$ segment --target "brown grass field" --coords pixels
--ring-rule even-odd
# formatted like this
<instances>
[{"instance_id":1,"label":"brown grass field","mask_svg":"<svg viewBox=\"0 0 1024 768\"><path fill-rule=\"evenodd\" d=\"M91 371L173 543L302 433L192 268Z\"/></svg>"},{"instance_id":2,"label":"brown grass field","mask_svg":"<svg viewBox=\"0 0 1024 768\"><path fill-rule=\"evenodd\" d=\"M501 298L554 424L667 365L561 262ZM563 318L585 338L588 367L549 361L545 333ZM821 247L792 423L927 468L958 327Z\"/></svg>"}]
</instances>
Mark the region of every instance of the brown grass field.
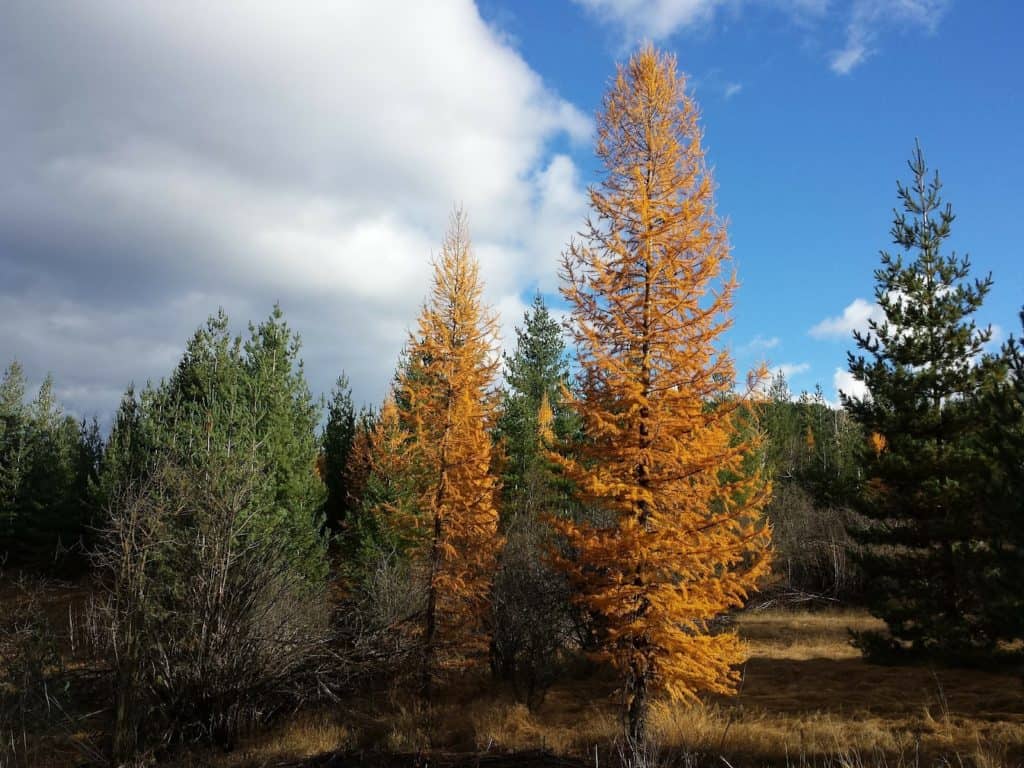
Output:
<instances>
[{"instance_id":1,"label":"brown grass field","mask_svg":"<svg viewBox=\"0 0 1024 768\"><path fill-rule=\"evenodd\" d=\"M1024 683L1019 675L975 670L871 665L849 644L848 631L877 627L876 621L862 612L833 610L822 612L773 610L740 616L737 623L751 650L739 696L708 701L705 707L659 704L651 714L654 741L665 756L697 751L719 766L721 755L737 768L741 765L961 765L982 768L1024 765ZM510 692L483 682L464 684L449 702L428 713L394 693L347 703L333 712L307 713L249 741L230 755L194 755L185 765L266 766L334 750L370 750L405 753L432 750L475 752L543 750L592 762L594 748L605 755L621 730L612 683L606 675L582 672L554 687L535 713L515 701Z\"/></svg>"},{"instance_id":2,"label":"brown grass field","mask_svg":"<svg viewBox=\"0 0 1024 768\"><path fill-rule=\"evenodd\" d=\"M752 765L921 766L934 765L991 767L1024 765L1024 685L1019 670L1002 672L909 666L880 666L866 663L849 643L847 631L876 627L876 621L862 612L838 610L815 612L776 609L739 615L736 625L752 651L738 696L714 699L699 707L660 703L650 713L653 741L662 756L700 755L687 764ZM160 765L240 767L300 765L311 756L343 751L351 765L370 754L414 754L421 751L486 755L515 751L542 750L593 766L595 746L601 766L609 764L621 729L612 679L583 665L553 688L534 713L515 701L511 691L482 678L460 682L429 712L399 691L382 691L344 702L330 710L299 713L258 734L252 735L230 754L204 749L161 761ZM82 752L56 745L49 759L40 753L33 765L81 765ZM411 764L410 759L391 758L390 765Z\"/></svg>"}]
</instances>

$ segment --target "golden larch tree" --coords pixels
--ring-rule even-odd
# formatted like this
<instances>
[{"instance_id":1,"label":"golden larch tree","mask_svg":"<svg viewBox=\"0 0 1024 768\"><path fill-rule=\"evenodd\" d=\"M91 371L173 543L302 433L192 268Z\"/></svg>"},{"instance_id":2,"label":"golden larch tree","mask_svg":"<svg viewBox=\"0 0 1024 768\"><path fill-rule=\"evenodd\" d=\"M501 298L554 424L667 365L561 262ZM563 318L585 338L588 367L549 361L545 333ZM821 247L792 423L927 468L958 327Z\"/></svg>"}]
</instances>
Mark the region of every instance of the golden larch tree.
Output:
<instances>
[{"instance_id":1,"label":"golden larch tree","mask_svg":"<svg viewBox=\"0 0 1024 768\"><path fill-rule=\"evenodd\" d=\"M765 373L748 376L746 394L735 394L733 361L719 343L729 321L735 285L725 228L714 212L712 178L705 164L697 111L673 58L648 46L619 68L598 116L596 151L604 166L603 180L589 192L592 212L580 242L573 242L563 258L563 294L571 307L571 328L578 346L578 385L569 402L580 416L585 436L573 455L550 454L564 468L589 516L557 523L567 540L569 556L558 557L599 630L599 656L620 670L629 737L642 739L650 698L660 691L675 699L695 700L703 692L728 693L735 689L744 649L735 633L712 631L711 620L733 607L740 606L769 566L770 530L761 513L770 489L750 459L758 436L741 428L753 390Z\"/></svg>"},{"instance_id":2,"label":"golden larch tree","mask_svg":"<svg viewBox=\"0 0 1024 768\"><path fill-rule=\"evenodd\" d=\"M423 555L427 582L427 600L424 622L423 693L429 699L434 680L440 671L466 663L487 646L483 625L499 547L496 475L492 471L492 442L489 432L496 414L494 387L498 367L496 315L485 306L478 264L473 256L465 214L454 212L440 253L434 260L433 284L409 345L409 361L399 380L417 451L421 477L418 511L427 526Z\"/></svg>"}]
</instances>

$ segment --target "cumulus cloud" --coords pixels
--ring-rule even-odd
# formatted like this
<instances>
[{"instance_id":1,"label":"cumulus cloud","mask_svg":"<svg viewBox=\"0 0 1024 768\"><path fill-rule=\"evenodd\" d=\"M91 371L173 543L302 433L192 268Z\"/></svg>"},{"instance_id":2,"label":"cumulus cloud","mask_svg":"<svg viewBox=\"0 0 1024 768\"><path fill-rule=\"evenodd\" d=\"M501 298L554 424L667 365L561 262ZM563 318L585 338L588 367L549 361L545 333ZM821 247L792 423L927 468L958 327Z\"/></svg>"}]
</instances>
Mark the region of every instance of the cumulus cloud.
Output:
<instances>
[{"instance_id":1,"label":"cumulus cloud","mask_svg":"<svg viewBox=\"0 0 1024 768\"><path fill-rule=\"evenodd\" d=\"M781 373L786 380L790 380L795 376L806 372L810 370L810 364L806 362L800 363L782 363L771 367L772 374L777 374Z\"/></svg>"},{"instance_id":2,"label":"cumulus cloud","mask_svg":"<svg viewBox=\"0 0 1024 768\"><path fill-rule=\"evenodd\" d=\"M633 39L663 39L681 29L710 21L719 7L725 4L724 0L575 0L582 6L602 20L620 25L625 29L627 36Z\"/></svg>"},{"instance_id":3,"label":"cumulus cloud","mask_svg":"<svg viewBox=\"0 0 1024 768\"><path fill-rule=\"evenodd\" d=\"M5 358L18 357L34 377L52 369L72 408L80 412L110 411L125 384L166 374L191 330L221 304L238 324L264 316L277 299L304 340L307 369L314 391L325 391L344 367L361 399L379 398L425 291L429 256L437 250L452 204L464 204L491 301L507 308L525 285L553 289L559 252L582 219L586 198L571 158L550 152L555 139L590 142L590 119L549 89L499 33L486 25L471 0L439 4L310 2L297 5L245 0L236 3L76 0L68 4L8 3L0 6L0 279L0 334Z\"/></svg>"},{"instance_id":4,"label":"cumulus cloud","mask_svg":"<svg viewBox=\"0 0 1024 768\"><path fill-rule=\"evenodd\" d=\"M878 304L857 298L845 308L840 316L826 318L812 327L809 332L812 337L821 339L848 338L853 331L857 330L862 332L867 330L869 320L882 320L882 311Z\"/></svg>"},{"instance_id":5,"label":"cumulus cloud","mask_svg":"<svg viewBox=\"0 0 1024 768\"><path fill-rule=\"evenodd\" d=\"M839 401L839 393L841 392L854 399L863 399L868 396L868 390L864 382L857 379L847 370L840 368L836 368L833 377L833 383L836 394L836 405Z\"/></svg>"}]
</instances>

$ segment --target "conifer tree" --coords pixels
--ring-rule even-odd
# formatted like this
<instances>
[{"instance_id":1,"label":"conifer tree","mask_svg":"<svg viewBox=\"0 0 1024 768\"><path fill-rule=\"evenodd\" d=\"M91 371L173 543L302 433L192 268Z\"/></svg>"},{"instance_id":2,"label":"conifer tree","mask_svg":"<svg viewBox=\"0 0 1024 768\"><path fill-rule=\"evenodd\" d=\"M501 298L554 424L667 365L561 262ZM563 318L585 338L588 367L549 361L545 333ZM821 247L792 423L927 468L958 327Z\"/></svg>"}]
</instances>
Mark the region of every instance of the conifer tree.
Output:
<instances>
[{"instance_id":1,"label":"conifer tree","mask_svg":"<svg viewBox=\"0 0 1024 768\"><path fill-rule=\"evenodd\" d=\"M378 421L378 415L373 408L363 406L357 416L352 443L343 473L347 507L350 514L356 514L364 507L363 502L372 470L373 441Z\"/></svg>"},{"instance_id":2,"label":"conifer tree","mask_svg":"<svg viewBox=\"0 0 1024 768\"><path fill-rule=\"evenodd\" d=\"M401 374L400 387L417 452L421 480L417 506L427 528L422 555L427 576L427 603L424 622L423 694L429 700L435 679L440 670L470 661L474 653L486 647L483 624L498 548L497 480L491 472L492 442L489 432L495 417L495 399L492 391L497 368L496 342L497 320L484 303L478 264L472 254L466 216L459 210L453 214L440 254L435 258L432 286L409 347L408 362Z\"/></svg>"},{"instance_id":3,"label":"conifer tree","mask_svg":"<svg viewBox=\"0 0 1024 768\"><path fill-rule=\"evenodd\" d=\"M499 561L492 596L492 623L491 666L496 676L513 682L518 694L533 705L554 676L558 654L570 633L571 613L565 576L555 570L544 552L551 546L553 532L547 518L567 512L570 500L565 481L547 455L547 448L564 449L575 431L574 413L565 405L563 394L569 382L568 361L561 327L548 310L539 293L516 329L516 348L504 357L505 383L496 433L504 455L502 483L501 531L506 540Z\"/></svg>"},{"instance_id":4,"label":"conifer tree","mask_svg":"<svg viewBox=\"0 0 1024 768\"><path fill-rule=\"evenodd\" d=\"M331 531L337 533L351 512L351 499L347 486L346 472L356 435L356 422L357 416L352 399L351 387L346 376L342 374L334 386L328 406L328 416L321 441L323 472L323 480L327 490L324 506L324 522Z\"/></svg>"},{"instance_id":5,"label":"conifer tree","mask_svg":"<svg viewBox=\"0 0 1024 768\"><path fill-rule=\"evenodd\" d=\"M28 442L27 437L28 415L25 402L26 384L23 367L15 360L9 365L0 381L0 558L11 548L15 540L15 529L19 516L19 501L22 497L21 490L28 463Z\"/></svg>"},{"instance_id":6,"label":"conifer tree","mask_svg":"<svg viewBox=\"0 0 1024 768\"><path fill-rule=\"evenodd\" d=\"M868 332L853 332L859 353L849 353L849 371L868 388L864 399L842 394L842 401L869 438L864 451L867 483L857 508L869 521L850 530L861 546L859 558L865 577L869 609L887 623L891 641L872 634L861 637L862 647L869 652L891 644L909 645L915 653L954 657L993 647L1001 631L986 620L982 604L985 598L971 574L986 567L985 514L976 503L981 454L975 435L981 426L975 398L998 369L997 360L983 352L992 330L978 328L972 318L991 287L991 276L971 281L969 258L941 252L955 218L950 205L942 205L939 174L929 177L922 150L917 145L909 163L912 179L911 185L896 184L902 210L896 212L891 234L899 253L881 253L881 267L875 271L875 297L884 317L869 322Z\"/></svg>"},{"instance_id":7,"label":"conifer tree","mask_svg":"<svg viewBox=\"0 0 1024 768\"><path fill-rule=\"evenodd\" d=\"M123 394L104 446L98 475L91 493L99 514L103 513L130 485L144 477L151 452L147 439L142 402L152 396L149 392L141 399L131 384Z\"/></svg>"},{"instance_id":8,"label":"conifer tree","mask_svg":"<svg viewBox=\"0 0 1024 768\"><path fill-rule=\"evenodd\" d=\"M1019 586L1024 583L1024 351L1018 338L1011 337L1001 348L1001 372L992 379L979 398L983 430L979 436L979 449L984 456L978 501L984 514L987 542L977 550L989 554L982 568L970 574L982 584L984 601L981 606L990 626L998 628L1000 636L1009 641L1024 639L1024 594ZM1021 323L1024 330L1024 311L1021 311Z\"/></svg>"},{"instance_id":9,"label":"conifer tree","mask_svg":"<svg viewBox=\"0 0 1024 768\"><path fill-rule=\"evenodd\" d=\"M358 563L365 566L371 565L374 558L393 555L403 557L423 545L426 527L417 509L416 447L409 432L403 425L394 398L389 395L383 403L379 417L366 434L365 449L361 440L357 447L356 462L367 462L367 475L362 501L362 511L353 521Z\"/></svg>"},{"instance_id":10,"label":"conifer tree","mask_svg":"<svg viewBox=\"0 0 1024 768\"><path fill-rule=\"evenodd\" d=\"M66 566L66 560L54 558L66 550L79 552L89 519L89 503L83 491L88 481L90 454L96 446L86 443L89 428L64 412L57 400L51 375L44 379L34 400L25 404L26 383L20 364L12 363L0 384L0 557L6 557L8 564L50 571L57 565Z\"/></svg>"},{"instance_id":11,"label":"conifer tree","mask_svg":"<svg viewBox=\"0 0 1024 768\"><path fill-rule=\"evenodd\" d=\"M661 690L673 698L694 700L703 692L733 692L745 650L735 633L712 631L711 622L729 608L740 606L767 568L769 530L761 515L768 485L745 461L757 440L743 437L738 420L747 399L733 394L734 370L730 356L716 345L727 326L736 278L722 274L730 257L725 229L713 210L711 175L706 168L696 105L687 94L674 58L648 46L620 67L598 117L597 154L604 166L604 178L590 193L592 213L581 242L573 242L563 259L565 297L570 304L579 357L578 393L571 404L581 419L584 437L573 457L554 456L574 483L580 502L594 510L588 521L558 523L574 556L562 558L583 604L600 618L599 657L610 662L621 675L630 738L643 738L650 696Z\"/></svg>"},{"instance_id":12,"label":"conifer tree","mask_svg":"<svg viewBox=\"0 0 1024 768\"><path fill-rule=\"evenodd\" d=\"M321 413L307 388L299 355L300 341L287 325L278 306L260 325L250 325L247 341L231 334L227 316L221 310L192 336L176 369L166 381L146 388L137 399L131 389L124 396L112 431L98 484L100 497L110 502L134 483L147 477L154 467L169 461L195 472L205 472L210 465L244 466L260 484L251 490L251 506L259 510L245 530L255 541L265 536L279 539L292 567L303 574L311 585L319 584L327 573L326 545L320 534L324 486L316 474L318 451L315 429Z\"/></svg>"},{"instance_id":13,"label":"conifer tree","mask_svg":"<svg viewBox=\"0 0 1024 768\"><path fill-rule=\"evenodd\" d=\"M537 293L531 306L524 314L522 326L516 328L517 343L513 352L504 356L506 390L502 399L496 432L503 445L506 460L502 482L504 518L550 512L543 508L556 497L556 478L552 475L542 441L538 418L543 404L549 418L550 442L567 439L573 430L574 422L572 411L564 405L563 391L569 383L568 360L560 324L552 317L541 296Z\"/></svg>"}]
</instances>

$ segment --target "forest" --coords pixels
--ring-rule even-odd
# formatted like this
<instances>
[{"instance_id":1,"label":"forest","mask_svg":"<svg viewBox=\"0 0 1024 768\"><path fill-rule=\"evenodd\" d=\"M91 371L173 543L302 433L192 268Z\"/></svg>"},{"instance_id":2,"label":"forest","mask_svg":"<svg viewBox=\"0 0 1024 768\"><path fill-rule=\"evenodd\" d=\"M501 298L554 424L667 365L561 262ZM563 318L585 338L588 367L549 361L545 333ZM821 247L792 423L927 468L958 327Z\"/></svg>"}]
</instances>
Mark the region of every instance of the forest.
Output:
<instances>
[{"instance_id":1,"label":"forest","mask_svg":"<svg viewBox=\"0 0 1024 768\"><path fill-rule=\"evenodd\" d=\"M609 82L595 126L599 181L589 189L589 215L561 256L559 305L538 293L503 350L471 240L472 211L453 208L423 299L383 402L359 406L342 368L329 398L314 397L303 370L303 346L278 305L241 333L222 310L201 323L163 379L125 390L109 427L65 413L50 377L32 392L18 360L8 360L0 385L0 766L620 765L625 766L1017 766L1024 759L1024 352L1014 334L999 346L976 319L994 280L947 247L956 217L919 144L897 175L889 240L873 276L880 316L849 340L848 371L867 391L831 404L822 391L794 393L782 373L738 370L726 342L739 283L705 151L698 106L674 57L649 45L629 57Z\"/></svg>"}]
</instances>

